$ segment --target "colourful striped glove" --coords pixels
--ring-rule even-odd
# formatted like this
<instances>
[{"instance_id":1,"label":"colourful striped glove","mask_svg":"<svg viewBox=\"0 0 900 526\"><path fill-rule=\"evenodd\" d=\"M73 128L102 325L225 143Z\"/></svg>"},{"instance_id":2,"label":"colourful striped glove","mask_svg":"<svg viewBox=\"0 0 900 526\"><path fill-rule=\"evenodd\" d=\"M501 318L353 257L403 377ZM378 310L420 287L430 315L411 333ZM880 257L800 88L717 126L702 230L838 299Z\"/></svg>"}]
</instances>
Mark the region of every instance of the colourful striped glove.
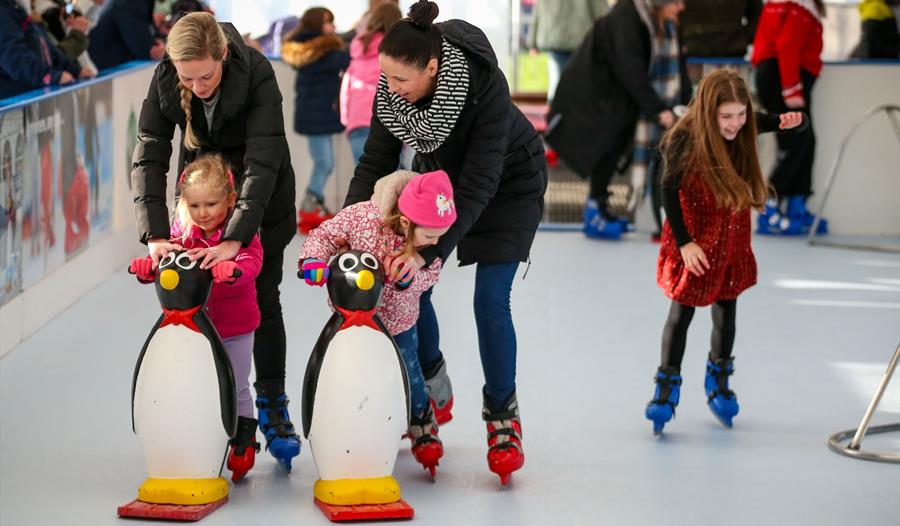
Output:
<instances>
[{"instance_id":1,"label":"colourful striped glove","mask_svg":"<svg viewBox=\"0 0 900 526\"><path fill-rule=\"evenodd\" d=\"M329 270L327 263L315 258L309 258L301 262L301 267L302 277L308 285L315 286L321 286L328 282Z\"/></svg>"}]
</instances>

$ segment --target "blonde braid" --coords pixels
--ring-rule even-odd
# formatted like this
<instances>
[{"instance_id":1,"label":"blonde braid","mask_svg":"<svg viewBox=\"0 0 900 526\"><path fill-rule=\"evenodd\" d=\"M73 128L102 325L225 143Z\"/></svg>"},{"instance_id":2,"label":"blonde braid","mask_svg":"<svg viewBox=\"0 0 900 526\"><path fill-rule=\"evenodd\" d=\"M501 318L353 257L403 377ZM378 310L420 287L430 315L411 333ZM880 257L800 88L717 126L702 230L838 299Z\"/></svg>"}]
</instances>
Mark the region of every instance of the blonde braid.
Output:
<instances>
[{"instance_id":1,"label":"blonde braid","mask_svg":"<svg viewBox=\"0 0 900 526\"><path fill-rule=\"evenodd\" d=\"M185 147L190 150L197 150L199 147L199 143L193 131L191 123L192 117L191 101L192 99L192 91L179 82L179 88L181 97L181 107L185 114L185 119L186 117L183 141Z\"/></svg>"}]
</instances>

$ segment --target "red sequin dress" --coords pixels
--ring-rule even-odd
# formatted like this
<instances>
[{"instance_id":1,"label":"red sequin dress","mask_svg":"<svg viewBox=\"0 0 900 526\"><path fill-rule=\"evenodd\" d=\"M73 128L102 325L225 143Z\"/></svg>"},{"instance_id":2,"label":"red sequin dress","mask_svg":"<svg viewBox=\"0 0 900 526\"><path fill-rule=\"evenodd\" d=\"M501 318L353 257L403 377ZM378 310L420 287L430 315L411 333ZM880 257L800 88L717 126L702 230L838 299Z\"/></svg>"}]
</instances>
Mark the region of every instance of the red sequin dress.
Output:
<instances>
[{"instance_id":1,"label":"red sequin dress","mask_svg":"<svg viewBox=\"0 0 900 526\"><path fill-rule=\"evenodd\" d=\"M678 303L696 307L709 305L717 301L735 299L742 292L757 282L757 265L751 246L751 221L749 208L737 212L717 206L713 193L696 173L689 173L682 179L678 194L685 224L691 237L703 250L711 267L701 276L695 276L687 270L668 221L664 223L657 269L657 282L667 296Z\"/></svg>"}]
</instances>

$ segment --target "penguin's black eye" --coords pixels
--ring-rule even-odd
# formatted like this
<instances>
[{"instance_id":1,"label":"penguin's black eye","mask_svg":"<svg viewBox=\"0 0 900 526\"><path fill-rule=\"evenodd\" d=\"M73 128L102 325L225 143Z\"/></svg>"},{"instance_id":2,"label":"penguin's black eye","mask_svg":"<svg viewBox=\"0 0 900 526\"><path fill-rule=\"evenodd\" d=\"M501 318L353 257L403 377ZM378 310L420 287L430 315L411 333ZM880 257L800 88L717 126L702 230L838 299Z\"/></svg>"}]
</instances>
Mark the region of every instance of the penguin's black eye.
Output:
<instances>
[{"instance_id":1,"label":"penguin's black eye","mask_svg":"<svg viewBox=\"0 0 900 526\"><path fill-rule=\"evenodd\" d=\"M197 263L196 259L193 261L189 259L188 253L183 253L177 257L176 263L180 268L185 270L189 270L195 267Z\"/></svg>"},{"instance_id":2,"label":"penguin's black eye","mask_svg":"<svg viewBox=\"0 0 900 526\"><path fill-rule=\"evenodd\" d=\"M347 272L351 270L357 266L359 262L355 254L350 253L346 253L341 255L339 259L339 266L342 271Z\"/></svg>"},{"instance_id":3,"label":"penguin's black eye","mask_svg":"<svg viewBox=\"0 0 900 526\"><path fill-rule=\"evenodd\" d=\"M361 255L360 259L363 264L373 270L378 270L378 262L376 258L372 255L368 253L365 253Z\"/></svg>"},{"instance_id":4,"label":"penguin's black eye","mask_svg":"<svg viewBox=\"0 0 900 526\"><path fill-rule=\"evenodd\" d=\"M169 252L160 262L159 267L160 269L165 268L169 266L174 262L177 254L173 252Z\"/></svg>"}]
</instances>

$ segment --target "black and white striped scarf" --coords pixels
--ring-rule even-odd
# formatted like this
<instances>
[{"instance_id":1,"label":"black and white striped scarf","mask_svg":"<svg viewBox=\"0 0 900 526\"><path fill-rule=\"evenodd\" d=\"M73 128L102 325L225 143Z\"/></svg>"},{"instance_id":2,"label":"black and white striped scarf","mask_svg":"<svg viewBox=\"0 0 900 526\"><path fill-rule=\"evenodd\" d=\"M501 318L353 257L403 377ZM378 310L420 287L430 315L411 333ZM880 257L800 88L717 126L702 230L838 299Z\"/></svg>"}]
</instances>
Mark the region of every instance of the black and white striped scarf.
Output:
<instances>
[{"instance_id":1,"label":"black and white striped scarf","mask_svg":"<svg viewBox=\"0 0 900 526\"><path fill-rule=\"evenodd\" d=\"M438 149L451 133L465 103L469 85L469 72L465 57L460 49L443 39L441 62L437 78L436 90L429 105L420 109L389 90L386 77L382 72L376 92L375 107L377 116L393 135L419 153L428 153Z\"/></svg>"}]
</instances>

